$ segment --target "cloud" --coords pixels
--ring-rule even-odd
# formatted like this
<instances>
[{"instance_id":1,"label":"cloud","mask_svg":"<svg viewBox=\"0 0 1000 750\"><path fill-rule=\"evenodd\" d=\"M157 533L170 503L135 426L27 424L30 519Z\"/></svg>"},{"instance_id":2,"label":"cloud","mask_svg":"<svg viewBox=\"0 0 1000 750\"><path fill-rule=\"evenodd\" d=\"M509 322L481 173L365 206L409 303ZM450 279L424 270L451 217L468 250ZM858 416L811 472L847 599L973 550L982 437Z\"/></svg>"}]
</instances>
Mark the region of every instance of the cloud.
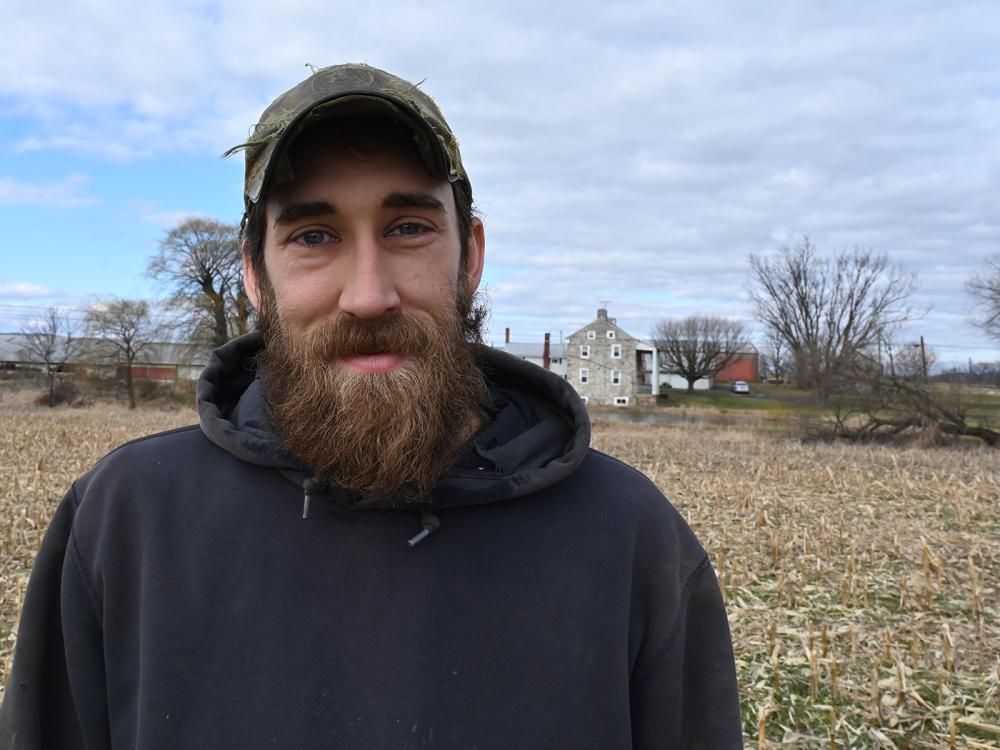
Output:
<instances>
[{"instance_id":1,"label":"cloud","mask_svg":"<svg viewBox=\"0 0 1000 750\"><path fill-rule=\"evenodd\" d=\"M68 151L89 156L95 156L110 161L130 161L150 156L153 152L147 148L141 148L110 140L98 133L88 133L76 128L72 131L56 135L38 136L29 136L17 142L12 149L14 153L19 154L48 150Z\"/></svg>"},{"instance_id":2,"label":"cloud","mask_svg":"<svg viewBox=\"0 0 1000 750\"><path fill-rule=\"evenodd\" d=\"M17 281L11 282L0 280L0 296L22 298L45 297L49 296L53 293L41 285L30 282L21 282Z\"/></svg>"},{"instance_id":3,"label":"cloud","mask_svg":"<svg viewBox=\"0 0 1000 750\"><path fill-rule=\"evenodd\" d=\"M917 304L934 310L920 326L929 339L974 345L978 333L963 321L967 305L960 285L1000 244L995 202L1000 189L1000 97L996 85L999 12L987 3L896 2L849 4L655 2L551 4L514 0L503 7L430 1L411 7L308 0L221 0L217 3L109 0L96 6L68 3L57 26L49 23L50 8L25 0L16 0L0 58L0 101L31 127L11 141L20 159L62 151L93 160L134 163L181 154L210 159L245 137L249 126L272 97L306 75L304 65L365 60L426 84L458 133L487 225L490 261L504 274L494 289L494 324L516 316L538 330L556 322L588 322L600 299L613 299L611 312L640 330L658 316L716 311L748 318L746 258L809 234L823 253L858 245L889 253L924 277ZM147 208L139 219L165 229L188 214ZM23 193L0 180L0 204L12 194Z\"/></svg>"},{"instance_id":4,"label":"cloud","mask_svg":"<svg viewBox=\"0 0 1000 750\"><path fill-rule=\"evenodd\" d=\"M72 174L58 181L46 183L33 183L21 182L9 177L0 177L0 206L8 205L27 206L42 206L62 208L93 205L99 202L97 198L81 193L81 189L90 182L90 178L83 174Z\"/></svg>"},{"instance_id":5,"label":"cloud","mask_svg":"<svg viewBox=\"0 0 1000 750\"><path fill-rule=\"evenodd\" d=\"M192 210L156 210L149 203L135 203L134 212L136 217L140 222L151 225L163 230L171 229L188 219L195 218L208 218L204 212Z\"/></svg>"},{"instance_id":6,"label":"cloud","mask_svg":"<svg viewBox=\"0 0 1000 750\"><path fill-rule=\"evenodd\" d=\"M0 278L0 332L14 332L23 330L27 326L42 322L49 307L54 307L67 316L76 324L80 321L81 315L78 311L78 297L34 282L24 281L10 281Z\"/></svg>"}]
</instances>

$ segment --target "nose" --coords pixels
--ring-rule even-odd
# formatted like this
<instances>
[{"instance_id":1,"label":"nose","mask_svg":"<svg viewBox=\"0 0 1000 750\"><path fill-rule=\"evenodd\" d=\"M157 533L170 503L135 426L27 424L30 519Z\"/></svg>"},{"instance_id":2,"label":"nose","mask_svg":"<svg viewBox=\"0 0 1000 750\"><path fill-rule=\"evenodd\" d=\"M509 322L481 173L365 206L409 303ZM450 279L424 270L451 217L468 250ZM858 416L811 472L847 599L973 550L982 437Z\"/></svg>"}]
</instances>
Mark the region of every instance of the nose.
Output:
<instances>
[{"instance_id":1,"label":"nose","mask_svg":"<svg viewBox=\"0 0 1000 750\"><path fill-rule=\"evenodd\" d=\"M358 244L354 253L348 275L344 280L339 302L340 311L364 319L376 319L384 315L398 311L400 300L394 276L384 250L377 241L365 241Z\"/></svg>"}]
</instances>

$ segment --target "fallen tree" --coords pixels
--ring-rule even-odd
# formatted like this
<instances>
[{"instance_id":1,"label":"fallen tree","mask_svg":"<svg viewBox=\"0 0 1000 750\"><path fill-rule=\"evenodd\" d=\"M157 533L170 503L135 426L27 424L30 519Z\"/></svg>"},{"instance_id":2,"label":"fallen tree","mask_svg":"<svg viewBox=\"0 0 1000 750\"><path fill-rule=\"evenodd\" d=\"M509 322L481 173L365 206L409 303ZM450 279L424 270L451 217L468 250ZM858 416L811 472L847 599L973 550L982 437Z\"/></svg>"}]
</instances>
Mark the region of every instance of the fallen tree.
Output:
<instances>
[{"instance_id":1,"label":"fallen tree","mask_svg":"<svg viewBox=\"0 0 1000 750\"><path fill-rule=\"evenodd\" d=\"M893 361L891 357L888 370L878 360L866 360L858 375L856 393L836 404L834 417L837 436L851 440L874 440L882 438L898 438L907 433L926 432L977 439L992 447L1000 447L1000 433L987 417L978 417L971 413L968 390L960 387L929 386L922 377L922 365L908 364L903 357Z\"/></svg>"}]
</instances>

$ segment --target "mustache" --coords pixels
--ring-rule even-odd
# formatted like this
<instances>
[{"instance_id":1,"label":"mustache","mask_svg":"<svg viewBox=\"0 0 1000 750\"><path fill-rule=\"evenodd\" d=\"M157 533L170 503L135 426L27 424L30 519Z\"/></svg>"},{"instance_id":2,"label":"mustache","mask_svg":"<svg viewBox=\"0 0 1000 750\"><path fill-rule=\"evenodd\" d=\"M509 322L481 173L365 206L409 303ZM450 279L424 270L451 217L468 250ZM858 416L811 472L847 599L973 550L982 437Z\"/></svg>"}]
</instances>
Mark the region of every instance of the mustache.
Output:
<instances>
[{"instance_id":1,"label":"mustache","mask_svg":"<svg viewBox=\"0 0 1000 750\"><path fill-rule=\"evenodd\" d=\"M330 361L339 357L390 352L408 355L420 355L427 351L431 344L433 334L424 323L403 313L398 313L391 316L372 320L364 320L345 315L341 315L311 332L307 344L313 356L322 361Z\"/></svg>"}]
</instances>

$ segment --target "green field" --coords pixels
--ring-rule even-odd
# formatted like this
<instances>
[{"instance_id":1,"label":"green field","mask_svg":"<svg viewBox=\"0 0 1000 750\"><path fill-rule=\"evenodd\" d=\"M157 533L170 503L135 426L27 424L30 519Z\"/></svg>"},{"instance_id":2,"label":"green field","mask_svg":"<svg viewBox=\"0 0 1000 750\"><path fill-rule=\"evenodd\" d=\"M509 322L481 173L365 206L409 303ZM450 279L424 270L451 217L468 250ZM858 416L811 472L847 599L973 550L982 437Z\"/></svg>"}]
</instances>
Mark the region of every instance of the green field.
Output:
<instances>
[{"instance_id":1,"label":"green field","mask_svg":"<svg viewBox=\"0 0 1000 750\"><path fill-rule=\"evenodd\" d=\"M813 418L832 417L837 408L856 410L864 406L864 400L856 396L834 396L824 403L812 392L785 385L757 383L751 385L751 394L736 394L722 388L688 393L680 389L670 389L666 391L667 398L659 409L703 409L726 413L748 413L776 419L809 417ZM971 424L986 425L1000 430L1000 389L931 385L930 392L935 398L950 408L964 412Z\"/></svg>"}]
</instances>

